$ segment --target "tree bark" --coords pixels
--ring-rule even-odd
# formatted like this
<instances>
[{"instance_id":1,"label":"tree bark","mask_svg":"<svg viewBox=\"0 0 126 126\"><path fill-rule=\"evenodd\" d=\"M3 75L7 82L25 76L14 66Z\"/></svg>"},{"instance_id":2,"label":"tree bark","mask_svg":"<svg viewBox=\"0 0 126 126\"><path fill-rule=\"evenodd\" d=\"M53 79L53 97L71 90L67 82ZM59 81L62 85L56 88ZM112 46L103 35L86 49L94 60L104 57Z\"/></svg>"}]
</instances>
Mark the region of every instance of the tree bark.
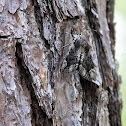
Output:
<instances>
[{"instance_id":1,"label":"tree bark","mask_svg":"<svg viewBox=\"0 0 126 126\"><path fill-rule=\"evenodd\" d=\"M118 66L115 59L115 49L114 51L115 43L113 17L114 0L34 0L1 0L0 3L0 126L121 126L121 114L122 102L119 90L120 86L120 78L117 74Z\"/></svg>"}]
</instances>

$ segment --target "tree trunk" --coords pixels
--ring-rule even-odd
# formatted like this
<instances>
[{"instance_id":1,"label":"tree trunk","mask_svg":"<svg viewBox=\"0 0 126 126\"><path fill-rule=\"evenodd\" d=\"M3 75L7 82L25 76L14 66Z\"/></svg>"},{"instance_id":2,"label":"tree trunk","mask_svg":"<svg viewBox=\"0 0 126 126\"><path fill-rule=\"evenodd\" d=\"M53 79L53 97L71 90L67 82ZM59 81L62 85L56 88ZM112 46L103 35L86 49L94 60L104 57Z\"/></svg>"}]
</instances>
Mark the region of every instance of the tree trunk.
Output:
<instances>
[{"instance_id":1,"label":"tree trunk","mask_svg":"<svg viewBox=\"0 0 126 126\"><path fill-rule=\"evenodd\" d=\"M114 0L89 0L1 0L0 3L0 126L121 126L121 109L122 107L119 89L120 85L120 80L117 74L117 64L115 59L114 50L115 42L114 33L113 14Z\"/></svg>"}]
</instances>

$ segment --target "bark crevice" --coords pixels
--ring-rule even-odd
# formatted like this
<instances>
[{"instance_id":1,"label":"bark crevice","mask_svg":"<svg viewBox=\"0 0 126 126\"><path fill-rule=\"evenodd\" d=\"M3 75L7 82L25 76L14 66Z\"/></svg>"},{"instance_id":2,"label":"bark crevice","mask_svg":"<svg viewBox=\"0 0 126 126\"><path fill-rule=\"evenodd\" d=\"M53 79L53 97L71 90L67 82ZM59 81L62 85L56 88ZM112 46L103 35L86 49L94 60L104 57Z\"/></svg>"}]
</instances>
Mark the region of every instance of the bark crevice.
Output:
<instances>
[{"instance_id":1,"label":"bark crevice","mask_svg":"<svg viewBox=\"0 0 126 126\"><path fill-rule=\"evenodd\" d=\"M39 107L38 99L37 101L36 95L32 86L33 84L32 77L28 69L23 60L22 48L20 43L17 43L16 46L16 51L15 53L17 61L17 64L19 68L20 74L21 84L23 84L21 85L26 84L26 88L27 86L29 93L30 91L31 103L31 122L33 126L51 126L52 124L52 119L48 119L48 117L44 111L42 109L40 105Z\"/></svg>"},{"instance_id":2,"label":"bark crevice","mask_svg":"<svg viewBox=\"0 0 126 126\"><path fill-rule=\"evenodd\" d=\"M98 95L97 91L98 87L97 85L89 81L84 79L80 76L80 82L82 86L83 92L83 116L82 114L83 124L84 126L88 124L88 125L93 126L93 125L95 126L99 126L99 124L97 118L97 114L96 116L97 111ZM89 117L87 121L86 118L86 117Z\"/></svg>"},{"instance_id":3,"label":"bark crevice","mask_svg":"<svg viewBox=\"0 0 126 126\"><path fill-rule=\"evenodd\" d=\"M45 47L48 49L50 49L50 43L49 45L48 40L45 39L43 35L43 23L41 13L40 6L39 6L37 1L35 0L34 1L34 9L35 19L37 23L40 35L41 39L43 39L45 44Z\"/></svg>"}]
</instances>

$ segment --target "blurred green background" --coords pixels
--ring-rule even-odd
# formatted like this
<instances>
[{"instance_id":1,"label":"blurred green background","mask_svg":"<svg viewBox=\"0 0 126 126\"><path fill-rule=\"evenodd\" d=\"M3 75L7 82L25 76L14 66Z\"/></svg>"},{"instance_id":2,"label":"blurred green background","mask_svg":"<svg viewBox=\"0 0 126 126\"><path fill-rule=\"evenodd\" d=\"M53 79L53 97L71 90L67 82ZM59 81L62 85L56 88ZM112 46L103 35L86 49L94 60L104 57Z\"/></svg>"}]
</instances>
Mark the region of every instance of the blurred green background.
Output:
<instances>
[{"instance_id":1,"label":"blurred green background","mask_svg":"<svg viewBox=\"0 0 126 126\"><path fill-rule=\"evenodd\" d=\"M122 80L121 89L120 88L122 95L123 104L122 115L122 126L126 126L126 71L125 73L126 67L126 0L115 0L115 17L114 21L116 24L115 31L116 29L116 58L119 63L119 74L122 76Z\"/></svg>"}]
</instances>

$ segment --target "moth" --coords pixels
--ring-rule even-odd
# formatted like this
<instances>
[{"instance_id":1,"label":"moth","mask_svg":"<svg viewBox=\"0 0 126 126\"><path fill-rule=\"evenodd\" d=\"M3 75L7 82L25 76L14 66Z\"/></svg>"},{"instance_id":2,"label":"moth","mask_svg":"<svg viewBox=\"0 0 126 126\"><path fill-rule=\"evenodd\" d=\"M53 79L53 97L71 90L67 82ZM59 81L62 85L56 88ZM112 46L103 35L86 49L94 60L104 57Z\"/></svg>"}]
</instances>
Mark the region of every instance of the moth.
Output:
<instances>
[{"instance_id":1,"label":"moth","mask_svg":"<svg viewBox=\"0 0 126 126\"><path fill-rule=\"evenodd\" d=\"M98 86L102 84L101 73L100 75L99 68L98 59L97 57L95 44L91 30L88 26L88 21L83 18L82 18L75 20L76 21L71 20L67 22L57 23L56 28L56 39L55 46L59 55L59 64L58 71L63 72L68 72L66 73L74 72L78 72L78 73L82 78L92 82L98 85Z\"/></svg>"},{"instance_id":2,"label":"moth","mask_svg":"<svg viewBox=\"0 0 126 126\"><path fill-rule=\"evenodd\" d=\"M100 86L102 82L101 79L100 72L99 74L98 63L97 65L94 61L98 60L96 58L96 54L92 55L91 53L94 53L90 51L92 51L92 47L90 46L86 40L83 35L76 35L78 36L74 36L74 40L72 41L74 41L72 46L69 50L67 54L63 57L63 59L61 63L61 72L78 72L78 73L82 78L92 82L98 85L99 86ZM69 46L68 44L67 46Z\"/></svg>"}]
</instances>

